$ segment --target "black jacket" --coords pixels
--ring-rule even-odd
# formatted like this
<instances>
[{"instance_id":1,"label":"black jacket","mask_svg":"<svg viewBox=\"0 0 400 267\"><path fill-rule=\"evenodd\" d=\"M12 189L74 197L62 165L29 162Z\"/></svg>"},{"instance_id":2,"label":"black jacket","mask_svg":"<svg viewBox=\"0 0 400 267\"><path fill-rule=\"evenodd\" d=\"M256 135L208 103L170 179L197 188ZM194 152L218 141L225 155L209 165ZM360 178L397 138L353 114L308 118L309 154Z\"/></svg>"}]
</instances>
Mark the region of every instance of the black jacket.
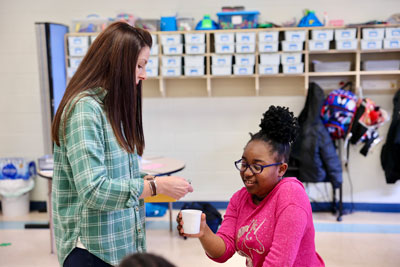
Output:
<instances>
[{"instance_id":1,"label":"black jacket","mask_svg":"<svg viewBox=\"0 0 400 267\"><path fill-rule=\"evenodd\" d=\"M327 130L323 124L320 117L320 113L325 97L321 88L316 83L311 83L309 87L308 93L305 105L298 118L300 126L300 133L292 147L291 157L293 162L297 165L299 180L303 182L331 182L334 188L338 188L342 183L342 169L340 160L338 156L333 142Z\"/></svg>"},{"instance_id":2,"label":"black jacket","mask_svg":"<svg viewBox=\"0 0 400 267\"><path fill-rule=\"evenodd\" d=\"M394 97L393 101L394 107L393 111L392 120L387 136L386 143L382 148L381 157L381 164L385 172L386 179L387 183L394 183L398 180L400 180L400 90L398 90Z\"/></svg>"}]
</instances>

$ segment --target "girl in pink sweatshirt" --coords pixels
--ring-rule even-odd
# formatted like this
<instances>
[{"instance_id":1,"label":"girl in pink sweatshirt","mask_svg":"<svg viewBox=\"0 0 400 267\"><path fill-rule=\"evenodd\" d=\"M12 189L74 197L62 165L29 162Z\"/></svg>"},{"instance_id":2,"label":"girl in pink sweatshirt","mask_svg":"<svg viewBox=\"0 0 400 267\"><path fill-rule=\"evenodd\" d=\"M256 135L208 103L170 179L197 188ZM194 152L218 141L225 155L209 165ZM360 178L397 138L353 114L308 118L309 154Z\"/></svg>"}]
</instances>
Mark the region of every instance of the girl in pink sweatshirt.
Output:
<instances>
[{"instance_id":1,"label":"girl in pink sweatshirt","mask_svg":"<svg viewBox=\"0 0 400 267\"><path fill-rule=\"evenodd\" d=\"M242 158L235 162L245 187L235 193L231 198L221 226L215 235L207 225L204 213L202 217L200 233L195 235L185 234L182 228L183 222L180 214L178 221L178 229L181 235L191 237L198 237L208 257L217 262L226 262L236 251L246 258L246 266L251 267L271 266L275 267L298 266L310 267L319 266L324 266L324 262L315 249L315 232L312 217L311 206L303 186L296 178L282 178L288 167L287 163L290 151L290 146L297 134L298 130L297 120L287 108L271 106L268 111L264 113L260 124L261 130L257 133L252 135L243 152Z\"/></svg>"}]
</instances>

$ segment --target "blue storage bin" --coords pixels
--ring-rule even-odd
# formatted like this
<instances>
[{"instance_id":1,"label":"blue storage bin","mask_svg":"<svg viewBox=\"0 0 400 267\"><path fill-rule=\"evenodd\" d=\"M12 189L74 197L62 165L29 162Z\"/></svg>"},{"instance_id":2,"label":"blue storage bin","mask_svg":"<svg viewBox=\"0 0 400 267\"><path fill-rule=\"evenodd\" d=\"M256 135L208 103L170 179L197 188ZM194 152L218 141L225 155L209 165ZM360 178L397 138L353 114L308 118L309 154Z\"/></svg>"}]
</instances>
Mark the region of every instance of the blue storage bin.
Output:
<instances>
[{"instance_id":1,"label":"blue storage bin","mask_svg":"<svg viewBox=\"0 0 400 267\"><path fill-rule=\"evenodd\" d=\"M219 19L219 25L221 29L240 29L253 28L257 28L258 22L258 15L261 13L257 11L236 11L232 12L221 12L217 13L217 15Z\"/></svg>"}]
</instances>

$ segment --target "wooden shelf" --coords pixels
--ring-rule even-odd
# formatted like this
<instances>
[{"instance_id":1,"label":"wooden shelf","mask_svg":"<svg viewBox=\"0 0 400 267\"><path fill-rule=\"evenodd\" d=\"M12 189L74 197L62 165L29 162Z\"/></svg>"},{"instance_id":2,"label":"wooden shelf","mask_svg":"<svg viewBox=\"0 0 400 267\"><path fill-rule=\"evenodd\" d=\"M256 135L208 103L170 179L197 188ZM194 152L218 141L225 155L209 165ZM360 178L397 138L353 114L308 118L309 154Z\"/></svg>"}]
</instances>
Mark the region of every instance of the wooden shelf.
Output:
<instances>
[{"instance_id":1,"label":"wooden shelf","mask_svg":"<svg viewBox=\"0 0 400 267\"><path fill-rule=\"evenodd\" d=\"M241 29L198 31L152 32L150 33L157 36L158 55L150 55L158 58L159 66L159 73L161 74L162 49L161 36L171 34L204 33L206 49L204 54L190 54L168 55L164 56L204 56L205 75L199 76L166 76L148 77L148 80L152 81L149 85L153 94L158 94L163 97L176 94L176 92L185 92L188 87L193 92L205 90L207 96L213 96L213 90L216 89L215 96L223 92L232 92L232 87L241 90L255 90L251 92L246 92L246 95L264 95L271 88L280 91L283 85L289 91L293 88L304 88L305 95L310 81L334 78L341 79L348 79L354 82L356 89L360 88L362 79L397 79L400 86L400 70L390 71L365 71L361 70L362 61L378 59L400 59L400 49L360 50L362 28L375 28L390 27L386 25L361 25L351 27L297 27L254 29ZM306 31L306 37L303 51L280 51L272 52L280 55L287 53L300 53L304 67L304 73L292 74L281 73L275 74L258 74L260 54L270 54L259 51L258 32L280 32L280 44L283 31ZM237 54L218 54L214 52L214 33L240 33L242 32L251 32L256 33L256 50L252 53L247 53L255 56L254 74L246 75L212 75L212 56L235 55ZM357 50L343 50L331 49L324 51L309 51L309 44L312 30L333 30L345 28L357 28ZM323 62L335 62L349 60L352 64L352 71L338 72L313 72L311 66L312 60L319 60ZM65 55L67 69L70 59L83 58L83 56L68 56L68 37L95 36L100 33L68 33L65 38ZM377 90L378 92L387 93L393 92L389 90ZM187 81L187 85L183 82L177 81ZM167 90L171 90L171 95Z\"/></svg>"}]
</instances>

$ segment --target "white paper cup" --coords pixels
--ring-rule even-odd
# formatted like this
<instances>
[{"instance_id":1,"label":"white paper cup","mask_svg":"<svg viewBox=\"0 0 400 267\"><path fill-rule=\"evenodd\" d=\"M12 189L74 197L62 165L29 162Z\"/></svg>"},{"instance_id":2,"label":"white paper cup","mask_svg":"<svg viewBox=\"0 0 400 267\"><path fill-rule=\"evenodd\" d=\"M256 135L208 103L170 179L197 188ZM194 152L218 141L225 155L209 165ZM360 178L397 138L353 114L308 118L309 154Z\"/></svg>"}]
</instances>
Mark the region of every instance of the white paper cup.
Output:
<instances>
[{"instance_id":1,"label":"white paper cup","mask_svg":"<svg viewBox=\"0 0 400 267\"><path fill-rule=\"evenodd\" d=\"M200 231L200 226L202 210L186 209L181 211L182 215L183 225L183 229L185 234L198 234Z\"/></svg>"}]
</instances>

